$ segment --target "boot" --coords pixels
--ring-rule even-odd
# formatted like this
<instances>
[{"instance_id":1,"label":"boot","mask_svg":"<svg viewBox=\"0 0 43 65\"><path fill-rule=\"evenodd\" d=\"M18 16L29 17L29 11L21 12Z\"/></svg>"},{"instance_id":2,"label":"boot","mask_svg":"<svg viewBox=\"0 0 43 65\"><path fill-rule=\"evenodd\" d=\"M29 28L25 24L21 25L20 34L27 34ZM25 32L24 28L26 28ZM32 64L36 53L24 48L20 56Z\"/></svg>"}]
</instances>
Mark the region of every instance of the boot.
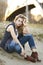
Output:
<instances>
[{"instance_id":1,"label":"boot","mask_svg":"<svg viewBox=\"0 0 43 65\"><path fill-rule=\"evenodd\" d=\"M34 62L35 64L36 61L37 60L32 57L27 55L26 59L25 57L24 59L28 61Z\"/></svg>"},{"instance_id":2,"label":"boot","mask_svg":"<svg viewBox=\"0 0 43 65\"><path fill-rule=\"evenodd\" d=\"M31 57L35 58L38 62L42 62L41 61L38 57L38 53L36 52L32 52Z\"/></svg>"}]
</instances>

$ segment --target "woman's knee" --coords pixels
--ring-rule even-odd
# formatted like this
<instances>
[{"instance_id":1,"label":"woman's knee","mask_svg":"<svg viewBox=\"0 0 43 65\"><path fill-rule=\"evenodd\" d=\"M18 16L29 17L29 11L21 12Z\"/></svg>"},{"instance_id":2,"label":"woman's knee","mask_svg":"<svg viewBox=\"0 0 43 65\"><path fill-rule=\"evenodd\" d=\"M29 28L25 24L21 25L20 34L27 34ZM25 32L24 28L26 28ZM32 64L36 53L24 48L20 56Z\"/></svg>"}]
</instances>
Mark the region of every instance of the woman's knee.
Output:
<instances>
[{"instance_id":1,"label":"woman's knee","mask_svg":"<svg viewBox=\"0 0 43 65\"><path fill-rule=\"evenodd\" d=\"M33 38L32 34L26 34L25 36L28 38Z\"/></svg>"},{"instance_id":2,"label":"woman's knee","mask_svg":"<svg viewBox=\"0 0 43 65\"><path fill-rule=\"evenodd\" d=\"M32 34L29 34L28 37L29 39L33 38Z\"/></svg>"},{"instance_id":3,"label":"woman's knee","mask_svg":"<svg viewBox=\"0 0 43 65\"><path fill-rule=\"evenodd\" d=\"M21 54L22 50L20 46L18 45L20 44L16 44L15 49L15 51L19 54Z\"/></svg>"}]
</instances>

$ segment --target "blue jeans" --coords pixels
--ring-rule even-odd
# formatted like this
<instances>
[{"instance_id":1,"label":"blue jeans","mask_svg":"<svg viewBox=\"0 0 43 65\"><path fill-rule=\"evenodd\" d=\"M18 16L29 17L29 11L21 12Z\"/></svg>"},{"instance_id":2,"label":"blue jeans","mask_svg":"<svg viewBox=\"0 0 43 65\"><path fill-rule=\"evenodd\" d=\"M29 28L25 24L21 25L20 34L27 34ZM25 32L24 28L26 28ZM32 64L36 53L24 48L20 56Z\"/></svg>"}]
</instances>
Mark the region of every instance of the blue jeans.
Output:
<instances>
[{"instance_id":1,"label":"blue jeans","mask_svg":"<svg viewBox=\"0 0 43 65\"><path fill-rule=\"evenodd\" d=\"M18 53L19 54L20 54L22 49L21 48L18 43L17 43L13 40L9 42L5 45L5 49L9 52L14 52L14 51ZM19 36L19 40L22 46L24 46L27 41L31 49L34 48L36 48L33 37L31 34L28 34L20 38Z\"/></svg>"}]
</instances>

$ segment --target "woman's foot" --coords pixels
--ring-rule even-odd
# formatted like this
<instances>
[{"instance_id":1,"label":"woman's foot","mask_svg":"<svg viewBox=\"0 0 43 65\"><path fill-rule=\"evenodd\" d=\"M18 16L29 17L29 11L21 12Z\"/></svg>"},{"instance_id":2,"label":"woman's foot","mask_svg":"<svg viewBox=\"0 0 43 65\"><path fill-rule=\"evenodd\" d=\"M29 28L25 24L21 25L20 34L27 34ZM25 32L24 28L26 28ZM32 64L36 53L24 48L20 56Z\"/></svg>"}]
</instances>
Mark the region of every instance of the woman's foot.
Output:
<instances>
[{"instance_id":1,"label":"woman's foot","mask_svg":"<svg viewBox=\"0 0 43 65\"><path fill-rule=\"evenodd\" d=\"M36 62L36 58L35 60L32 56L28 56L28 54L25 59L24 57L25 60L30 61L35 63Z\"/></svg>"},{"instance_id":2,"label":"woman's foot","mask_svg":"<svg viewBox=\"0 0 43 65\"><path fill-rule=\"evenodd\" d=\"M38 53L36 52L32 52L31 57L32 57L38 61L38 62L42 62L41 61L38 57Z\"/></svg>"}]
</instances>

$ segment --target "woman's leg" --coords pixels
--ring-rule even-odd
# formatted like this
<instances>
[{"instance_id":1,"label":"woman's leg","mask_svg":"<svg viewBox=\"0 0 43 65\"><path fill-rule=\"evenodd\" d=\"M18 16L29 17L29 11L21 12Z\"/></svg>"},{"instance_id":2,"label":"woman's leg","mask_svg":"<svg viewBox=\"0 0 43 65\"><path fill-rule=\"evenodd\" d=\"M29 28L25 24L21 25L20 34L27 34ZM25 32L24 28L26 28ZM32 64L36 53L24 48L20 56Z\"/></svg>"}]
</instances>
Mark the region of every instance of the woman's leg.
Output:
<instances>
[{"instance_id":1,"label":"woman's leg","mask_svg":"<svg viewBox=\"0 0 43 65\"><path fill-rule=\"evenodd\" d=\"M35 48L36 50L36 47L34 41L34 40L31 34L26 34L26 35L19 39L19 40L23 46L27 41L31 49Z\"/></svg>"},{"instance_id":2,"label":"woman's leg","mask_svg":"<svg viewBox=\"0 0 43 65\"><path fill-rule=\"evenodd\" d=\"M23 46L28 40L28 43L32 51L32 52L31 56L36 59L36 60L40 62L41 60L40 61L38 57L38 53L36 49L36 48L33 37L31 34L28 34L24 36L25 37L20 38L20 41Z\"/></svg>"},{"instance_id":3,"label":"woman's leg","mask_svg":"<svg viewBox=\"0 0 43 65\"><path fill-rule=\"evenodd\" d=\"M28 43L32 51L32 52L31 56L34 57L34 58L40 60L38 58L38 54L37 49L35 45L35 43L32 35L30 34L26 34L26 35L20 38L19 39L19 40L23 46L24 46L27 41L28 41Z\"/></svg>"},{"instance_id":4,"label":"woman's leg","mask_svg":"<svg viewBox=\"0 0 43 65\"><path fill-rule=\"evenodd\" d=\"M12 40L12 41L9 42L11 43L7 42L5 46L5 50L7 50L9 52L18 52L16 53L20 54L22 49L21 48L19 45L19 44Z\"/></svg>"},{"instance_id":5,"label":"woman's leg","mask_svg":"<svg viewBox=\"0 0 43 65\"><path fill-rule=\"evenodd\" d=\"M9 41L11 42L5 45L5 50L10 53L12 52L16 52L23 57L24 57L24 59L32 62L36 62L36 61L33 57L26 55L25 51L23 50L22 52L21 46L20 48L19 44L12 40L13 41Z\"/></svg>"}]
</instances>

